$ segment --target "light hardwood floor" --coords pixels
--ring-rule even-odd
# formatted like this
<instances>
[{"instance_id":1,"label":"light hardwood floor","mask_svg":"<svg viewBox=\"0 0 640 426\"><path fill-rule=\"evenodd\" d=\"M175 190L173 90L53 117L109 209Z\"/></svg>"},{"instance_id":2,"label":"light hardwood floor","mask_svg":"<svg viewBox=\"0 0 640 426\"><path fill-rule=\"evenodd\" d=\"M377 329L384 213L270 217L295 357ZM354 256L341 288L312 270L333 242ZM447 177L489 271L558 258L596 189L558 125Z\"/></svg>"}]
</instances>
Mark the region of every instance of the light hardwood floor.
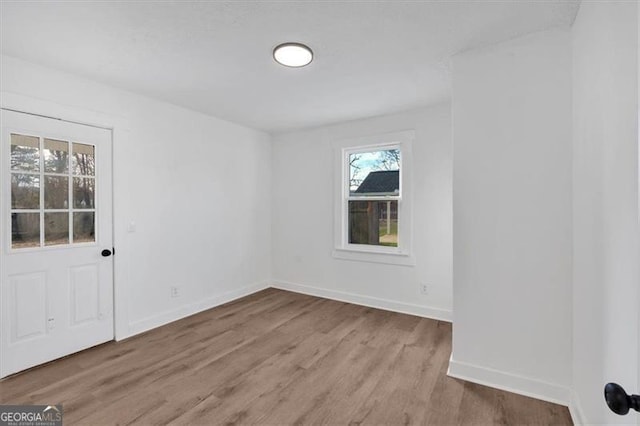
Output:
<instances>
[{"instance_id":1,"label":"light hardwood floor","mask_svg":"<svg viewBox=\"0 0 640 426\"><path fill-rule=\"evenodd\" d=\"M65 424L292 424L472 424L477 425L572 424L568 410L564 407L450 378L445 375L451 348L451 326L447 323L272 289L264 291L117 343L108 343L56 361L0 381L0 404L63 404Z\"/></svg>"}]
</instances>

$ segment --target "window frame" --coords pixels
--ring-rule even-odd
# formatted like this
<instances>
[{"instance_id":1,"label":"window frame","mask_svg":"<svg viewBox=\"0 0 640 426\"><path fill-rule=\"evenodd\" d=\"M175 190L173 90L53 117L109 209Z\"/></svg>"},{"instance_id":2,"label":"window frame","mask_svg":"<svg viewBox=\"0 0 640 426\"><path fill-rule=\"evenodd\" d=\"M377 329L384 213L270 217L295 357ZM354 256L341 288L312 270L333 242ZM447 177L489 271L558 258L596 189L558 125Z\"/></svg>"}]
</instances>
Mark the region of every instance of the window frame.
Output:
<instances>
[{"instance_id":1,"label":"window frame","mask_svg":"<svg viewBox=\"0 0 640 426\"><path fill-rule=\"evenodd\" d=\"M335 180L334 244L333 257L348 260L404 265L415 265L415 261L412 251L412 207L413 196L412 189L412 146L414 138L414 130L396 132L334 142ZM353 196L350 192L350 169L349 156L356 153L382 151L391 149L400 149L399 194L391 196ZM397 201L398 205L398 247L364 244L354 244L349 242L349 201Z\"/></svg>"}]
</instances>

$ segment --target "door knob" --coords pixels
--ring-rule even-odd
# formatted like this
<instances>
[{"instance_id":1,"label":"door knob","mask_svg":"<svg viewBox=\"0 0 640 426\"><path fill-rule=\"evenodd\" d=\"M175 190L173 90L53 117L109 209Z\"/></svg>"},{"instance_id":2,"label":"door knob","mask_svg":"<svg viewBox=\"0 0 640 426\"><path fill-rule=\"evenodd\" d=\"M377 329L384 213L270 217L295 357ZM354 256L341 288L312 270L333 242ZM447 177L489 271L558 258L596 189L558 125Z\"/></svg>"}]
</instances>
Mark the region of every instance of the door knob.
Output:
<instances>
[{"instance_id":1,"label":"door knob","mask_svg":"<svg viewBox=\"0 0 640 426\"><path fill-rule=\"evenodd\" d=\"M619 385L615 383L608 383L604 389L604 394L607 405L613 412L619 415L626 415L630 409L633 409L640 412L640 395L628 395L624 389Z\"/></svg>"},{"instance_id":2,"label":"door knob","mask_svg":"<svg viewBox=\"0 0 640 426\"><path fill-rule=\"evenodd\" d=\"M111 250L107 249L103 249L105 250L102 250L101 254L103 257L107 257L111 256L112 253Z\"/></svg>"}]
</instances>

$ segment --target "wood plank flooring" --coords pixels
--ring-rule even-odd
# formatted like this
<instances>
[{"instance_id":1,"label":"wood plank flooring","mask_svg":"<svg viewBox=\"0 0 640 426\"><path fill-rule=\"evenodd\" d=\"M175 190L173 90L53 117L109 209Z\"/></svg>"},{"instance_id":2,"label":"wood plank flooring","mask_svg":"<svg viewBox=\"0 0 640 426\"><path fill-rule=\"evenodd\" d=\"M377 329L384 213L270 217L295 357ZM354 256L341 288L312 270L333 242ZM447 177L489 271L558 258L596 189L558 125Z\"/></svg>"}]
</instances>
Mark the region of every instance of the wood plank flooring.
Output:
<instances>
[{"instance_id":1,"label":"wood plank flooring","mask_svg":"<svg viewBox=\"0 0 640 426\"><path fill-rule=\"evenodd\" d=\"M0 404L63 404L65 424L99 425L122 424L358 424L570 425L569 411L564 407L450 378L445 375L451 348L451 326L447 323L272 289L261 292L117 343L108 343L56 361L0 381Z\"/></svg>"}]
</instances>

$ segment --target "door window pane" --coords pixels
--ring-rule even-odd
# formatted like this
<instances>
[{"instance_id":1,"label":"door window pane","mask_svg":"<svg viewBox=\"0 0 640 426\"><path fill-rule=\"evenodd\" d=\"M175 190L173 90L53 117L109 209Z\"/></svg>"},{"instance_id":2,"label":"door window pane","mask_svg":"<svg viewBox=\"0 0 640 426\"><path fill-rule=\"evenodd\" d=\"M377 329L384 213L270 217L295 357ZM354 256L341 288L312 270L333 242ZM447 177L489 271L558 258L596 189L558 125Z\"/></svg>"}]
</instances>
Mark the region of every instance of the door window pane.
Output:
<instances>
[{"instance_id":1,"label":"door window pane","mask_svg":"<svg viewBox=\"0 0 640 426\"><path fill-rule=\"evenodd\" d=\"M61 141L50 139L44 139L44 157L45 173L57 173L64 174L68 173L69 167L69 142Z\"/></svg>"},{"instance_id":2,"label":"door window pane","mask_svg":"<svg viewBox=\"0 0 640 426\"><path fill-rule=\"evenodd\" d=\"M38 172L40 171L40 159L39 138L37 137L15 134L11 134L11 170Z\"/></svg>"},{"instance_id":3,"label":"door window pane","mask_svg":"<svg viewBox=\"0 0 640 426\"><path fill-rule=\"evenodd\" d=\"M14 173L16 174L11 174L11 209L40 209L40 177L36 175L24 174Z\"/></svg>"},{"instance_id":4,"label":"door window pane","mask_svg":"<svg viewBox=\"0 0 640 426\"><path fill-rule=\"evenodd\" d=\"M45 209L68 209L69 179L70 178L61 176L45 176L44 196L45 198Z\"/></svg>"},{"instance_id":5,"label":"door window pane","mask_svg":"<svg viewBox=\"0 0 640 426\"><path fill-rule=\"evenodd\" d=\"M77 209L92 209L96 206L94 204L95 194L95 180L92 178L73 178L73 206Z\"/></svg>"},{"instance_id":6,"label":"door window pane","mask_svg":"<svg viewBox=\"0 0 640 426\"><path fill-rule=\"evenodd\" d=\"M54 213L44 213L45 227L45 245L47 246L65 244L69 244L69 214L65 212L58 212Z\"/></svg>"},{"instance_id":7,"label":"door window pane","mask_svg":"<svg viewBox=\"0 0 640 426\"><path fill-rule=\"evenodd\" d=\"M94 212L75 212L73 215L73 239L74 243L93 242L95 241L95 216Z\"/></svg>"},{"instance_id":8,"label":"door window pane","mask_svg":"<svg viewBox=\"0 0 640 426\"><path fill-rule=\"evenodd\" d=\"M11 213L12 248L40 247L40 213Z\"/></svg>"},{"instance_id":9,"label":"door window pane","mask_svg":"<svg viewBox=\"0 0 640 426\"><path fill-rule=\"evenodd\" d=\"M77 143L73 143L73 149L72 168L74 176L75 175L95 176L95 147L91 145Z\"/></svg>"},{"instance_id":10,"label":"door window pane","mask_svg":"<svg viewBox=\"0 0 640 426\"><path fill-rule=\"evenodd\" d=\"M70 244L73 236L75 242L80 243L95 242L96 215L95 210L95 193L96 189L95 166L95 145L80 143L72 143L68 141L15 134L11 134L11 170L7 176L11 181L11 220L12 248L51 246ZM34 212L22 212L27 209Z\"/></svg>"},{"instance_id":11,"label":"door window pane","mask_svg":"<svg viewBox=\"0 0 640 426\"><path fill-rule=\"evenodd\" d=\"M349 244L355 244L377 245L394 247L398 247L398 202L394 200L392 201L349 201Z\"/></svg>"}]
</instances>

